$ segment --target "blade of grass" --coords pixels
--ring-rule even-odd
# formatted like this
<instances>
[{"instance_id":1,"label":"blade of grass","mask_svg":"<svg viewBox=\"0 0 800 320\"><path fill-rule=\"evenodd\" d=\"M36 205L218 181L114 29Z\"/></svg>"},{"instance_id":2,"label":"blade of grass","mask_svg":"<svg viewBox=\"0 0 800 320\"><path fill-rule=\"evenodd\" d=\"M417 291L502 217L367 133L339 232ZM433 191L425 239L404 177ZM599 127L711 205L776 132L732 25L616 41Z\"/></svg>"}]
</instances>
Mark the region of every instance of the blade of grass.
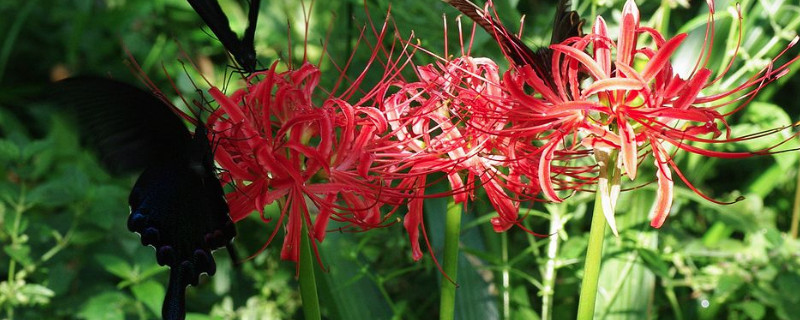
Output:
<instances>
[{"instance_id":1,"label":"blade of grass","mask_svg":"<svg viewBox=\"0 0 800 320\"><path fill-rule=\"evenodd\" d=\"M24 7L19 11L14 21L5 36L5 40L1 49L0 50L0 82L2 82L4 71L15 42L24 24L32 10L36 5L38 1L34 0L32 1L28 1Z\"/></svg>"}]
</instances>

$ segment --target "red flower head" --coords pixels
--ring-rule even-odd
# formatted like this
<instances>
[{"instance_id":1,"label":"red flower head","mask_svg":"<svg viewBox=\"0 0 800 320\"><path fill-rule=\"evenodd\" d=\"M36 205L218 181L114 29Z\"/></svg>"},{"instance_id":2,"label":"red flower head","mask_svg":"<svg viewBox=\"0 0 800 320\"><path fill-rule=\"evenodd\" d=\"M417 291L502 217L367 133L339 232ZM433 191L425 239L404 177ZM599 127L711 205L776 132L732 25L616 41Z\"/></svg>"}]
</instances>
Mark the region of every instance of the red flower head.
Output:
<instances>
[{"instance_id":1,"label":"red flower head","mask_svg":"<svg viewBox=\"0 0 800 320\"><path fill-rule=\"evenodd\" d=\"M515 71L507 73L504 80L510 94L519 102L511 113L512 119L525 119L513 123L510 130L537 133L530 139L545 141L528 153L539 158L537 174L542 189L547 200L558 202L562 200L557 194L554 184L570 189L570 183L598 182L598 192L604 192L604 213L615 233L613 208L619 186L614 177L581 174L570 176L580 182L555 181L550 163L555 159L565 159L592 151L599 163L611 161L619 154L618 161L605 164L620 168L631 180L636 177L638 164L648 153L652 154L657 170L658 191L655 215L650 224L660 228L670 211L673 188L672 170L693 190L707 199L714 201L693 187L675 166L672 157L677 149L712 157L737 158L769 153L772 148L751 152L720 152L695 146L691 142L714 144L742 141L753 137L732 138L725 118L746 106L764 86L786 73L787 69L797 58L779 66L771 64L740 85L722 92L703 94L704 90L724 77L730 66L712 78L714 72L707 67L714 31L712 10L709 15L706 33L705 54L698 58L695 69L685 78L676 73L670 60L687 35L683 34L667 39L655 29L640 26L638 8L632 0L628 0L623 10L618 40L610 39L604 19L598 16L590 34L550 46L553 52L550 74L554 81L544 81L546 77L527 65L517 67ZM721 109L734 103L740 104L730 112ZM535 96L526 92L526 86L534 90Z\"/></svg>"},{"instance_id":2,"label":"red flower head","mask_svg":"<svg viewBox=\"0 0 800 320\"><path fill-rule=\"evenodd\" d=\"M282 211L265 247L269 244L279 230L285 227L286 234L280 258L297 262L299 258L299 247L303 225L318 242L323 240L330 219L345 222L351 229L364 230L385 225L389 214L382 214L380 208L385 204L400 205L407 195L391 189L392 167L381 162L386 148L381 137L388 127L387 119L375 105L396 71L388 56L384 62L384 79L367 91L360 89L361 81L370 66L386 48L373 48L373 55L362 73L354 80L346 79L344 69L338 82L347 81L348 87L338 95L328 94L321 98L319 84L322 75L318 67L306 61L298 67L289 66L287 71L277 72L277 61L269 70L258 72L247 78L246 87L227 96L214 86L209 91L220 107L209 117L207 124L218 143L215 154L217 162L227 171L222 178L224 184L232 183L236 189L227 195L233 221L239 221L254 211L262 213L262 219L271 222L263 213L265 205L278 201ZM387 31L385 27L376 33L378 43L382 43ZM362 97L351 103L357 92Z\"/></svg>"},{"instance_id":3,"label":"red flower head","mask_svg":"<svg viewBox=\"0 0 800 320\"><path fill-rule=\"evenodd\" d=\"M423 200L428 197L452 196L455 203L466 203L469 197L474 197L474 187L481 186L498 215L491 219L494 229L500 233L519 223L519 201L507 192L522 194L524 186L506 158L507 137L502 137L495 134L509 123L505 118L482 117L483 113L475 110L493 110L498 111L506 106L509 95L501 86L499 69L495 62L487 58L477 58L469 56L469 49L462 40L462 57L451 59L440 58L438 63L416 67L419 81L413 82L398 81L393 84L395 92L384 100L383 107L398 147L407 155L403 161L411 175L404 180L404 185L416 195L408 203L409 211L403 220L412 245L412 255L416 261L422 257L419 241L422 219ZM427 176L437 172L445 175L451 187L450 192L426 196Z\"/></svg>"}]
</instances>

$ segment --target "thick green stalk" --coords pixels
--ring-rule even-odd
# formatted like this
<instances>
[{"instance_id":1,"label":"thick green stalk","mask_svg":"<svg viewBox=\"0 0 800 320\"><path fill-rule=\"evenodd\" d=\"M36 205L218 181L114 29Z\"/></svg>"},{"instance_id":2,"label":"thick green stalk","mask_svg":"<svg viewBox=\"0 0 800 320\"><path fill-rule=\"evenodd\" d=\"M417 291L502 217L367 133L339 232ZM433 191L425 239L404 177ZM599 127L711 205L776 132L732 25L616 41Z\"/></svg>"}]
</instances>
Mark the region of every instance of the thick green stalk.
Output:
<instances>
[{"instance_id":1,"label":"thick green stalk","mask_svg":"<svg viewBox=\"0 0 800 320\"><path fill-rule=\"evenodd\" d=\"M443 267L444 273L451 279L442 279L440 294L440 319L445 320L454 319L455 303L456 287L458 263L461 222L462 206L450 200L447 207L445 223L445 239L444 246Z\"/></svg>"},{"instance_id":2,"label":"thick green stalk","mask_svg":"<svg viewBox=\"0 0 800 320\"><path fill-rule=\"evenodd\" d=\"M607 222L602 212L601 193L597 191L593 212L584 270L584 275L581 286L577 320L592 320L594 314L599 276L602 257L603 244Z\"/></svg>"},{"instance_id":3,"label":"thick green stalk","mask_svg":"<svg viewBox=\"0 0 800 320\"><path fill-rule=\"evenodd\" d=\"M307 227L305 223L302 224L300 249L299 268L299 277L300 291L304 315L306 320L317 320L321 319L319 304L314 271L314 260L311 251L311 243L307 231Z\"/></svg>"},{"instance_id":4,"label":"thick green stalk","mask_svg":"<svg viewBox=\"0 0 800 320\"><path fill-rule=\"evenodd\" d=\"M589 244L586 249L586 263L583 268L583 281L581 284L581 294L578 303L578 320L590 320L594 318L594 307L597 300L597 281L600 276L600 266L603 256L603 240L605 239L606 223L606 218L603 214L603 193L598 190L595 194L594 205L594 210L592 210L592 225L589 231ZM614 164L617 161L610 161L605 163L600 163L601 176L606 173L608 177L613 177ZM616 159L615 156L610 159Z\"/></svg>"}]
</instances>

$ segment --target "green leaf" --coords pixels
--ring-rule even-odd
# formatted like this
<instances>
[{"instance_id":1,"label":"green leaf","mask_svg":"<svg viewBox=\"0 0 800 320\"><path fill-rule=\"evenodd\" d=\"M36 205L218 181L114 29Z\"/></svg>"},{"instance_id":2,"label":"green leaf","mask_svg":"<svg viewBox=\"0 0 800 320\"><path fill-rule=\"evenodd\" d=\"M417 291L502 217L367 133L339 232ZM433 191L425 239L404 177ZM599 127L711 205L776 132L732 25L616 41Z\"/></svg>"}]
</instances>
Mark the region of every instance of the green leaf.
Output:
<instances>
[{"instance_id":1,"label":"green leaf","mask_svg":"<svg viewBox=\"0 0 800 320\"><path fill-rule=\"evenodd\" d=\"M510 295L510 299L514 304L525 307L530 307L530 302L531 300L526 289L523 287L515 287L511 289Z\"/></svg>"},{"instance_id":2,"label":"green leaf","mask_svg":"<svg viewBox=\"0 0 800 320\"><path fill-rule=\"evenodd\" d=\"M459 319L484 319L498 317L499 311L496 299L492 297L491 292L493 285L489 279L491 278L486 262L473 255L466 254L465 250L460 250L458 260L457 282L459 286L455 298L455 317ZM432 198L424 200L424 207L426 227L432 230L445 230L445 216L449 199L443 198ZM463 247L469 247L475 251L485 250L485 245L479 229L472 228L467 230L461 230L460 240ZM432 246L442 260L442 249L444 245L444 232L429 233ZM476 216L463 213L461 223L468 226ZM436 187L431 188L429 192L441 192L447 189L440 184ZM440 276L438 281L449 281Z\"/></svg>"},{"instance_id":3,"label":"green leaf","mask_svg":"<svg viewBox=\"0 0 800 320\"><path fill-rule=\"evenodd\" d=\"M350 250L339 250L335 248L355 248L356 246L351 239L339 233L330 233L325 237L320 254L329 266L328 272L321 272L319 268L315 268L319 293L321 301L331 301L324 305L329 311L326 316L332 319L365 319L386 319L392 312L376 284L363 273L370 272L360 266L365 263L359 259L358 255L350 255Z\"/></svg>"},{"instance_id":4,"label":"green leaf","mask_svg":"<svg viewBox=\"0 0 800 320\"><path fill-rule=\"evenodd\" d=\"M742 136L756 132L760 132L792 124L791 118L783 108L774 104L765 102L754 101L745 109L741 119L744 124L732 126L733 136ZM790 150L798 147L797 139L792 139L792 134L791 130L787 129L782 131L774 133L758 139L747 140L741 144L746 146L748 150L752 151L761 150L781 143L788 138L790 140L781 145L780 150ZM797 157L795 153L790 153L786 154L778 154L773 157L782 169L786 170L795 167Z\"/></svg>"},{"instance_id":5,"label":"green leaf","mask_svg":"<svg viewBox=\"0 0 800 320\"><path fill-rule=\"evenodd\" d=\"M31 250L29 246L24 244L13 244L4 246L4 251L14 260L18 262L27 267L32 265L33 261L30 256Z\"/></svg>"},{"instance_id":6,"label":"green leaf","mask_svg":"<svg viewBox=\"0 0 800 320\"><path fill-rule=\"evenodd\" d=\"M88 189L89 183L88 177L74 165L66 168L63 174L52 180L38 186L31 191L29 201L47 207L56 207L63 206L77 202L85 197Z\"/></svg>"},{"instance_id":7,"label":"green leaf","mask_svg":"<svg viewBox=\"0 0 800 320\"><path fill-rule=\"evenodd\" d=\"M630 320L646 318L652 307L652 302L649 297L656 287L656 275L668 275L668 268L657 250L657 236L656 231L648 226L649 222L647 215L652 209L656 192L644 189L621 195L619 202L627 205L617 207L617 225L621 231L621 237L606 239L603 248L604 256L598 286L599 296L596 303L596 317L611 320Z\"/></svg>"},{"instance_id":8,"label":"green leaf","mask_svg":"<svg viewBox=\"0 0 800 320\"><path fill-rule=\"evenodd\" d=\"M49 141L45 140L35 140L28 144L23 147L20 154L22 161L28 161L36 156L40 154L49 151L47 150L53 146Z\"/></svg>"},{"instance_id":9,"label":"green leaf","mask_svg":"<svg viewBox=\"0 0 800 320\"><path fill-rule=\"evenodd\" d=\"M125 316L123 310L124 305L131 302L128 296L119 292L105 292L91 298L82 306L77 316L80 318L92 320L96 319L111 320L124 320Z\"/></svg>"},{"instance_id":10,"label":"green leaf","mask_svg":"<svg viewBox=\"0 0 800 320\"><path fill-rule=\"evenodd\" d=\"M719 300L724 302L728 301L735 296L735 292L744 285L744 279L737 274L726 274L721 276L720 276L716 287L714 292L715 300Z\"/></svg>"},{"instance_id":11,"label":"green leaf","mask_svg":"<svg viewBox=\"0 0 800 320\"><path fill-rule=\"evenodd\" d=\"M571 234L569 239L564 242L561 247L561 251L559 255L561 259L583 259L588 243L588 239L587 234Z\"/></svg>"},{"instance_id":12,"label":"green leaf","mask_svg":"<svg viewBox=\"0 0 800 320\"><path fill-rule=\"evenodd\" d=\"M128 280L134 277L135 273L132 266L128 262L121 258L117 256L104 254L98 254L93 257L103 268L103 269L123 279Z\"/></svg>"},{"instance_id":13,"label":"green leaf","mask_svg":"<svg viewBox=\"0 0 800 320\"><path fill-rule=\"evenodd\" d=\"M18 146L13 142L9 140L2 139L0 142L0 163L5 163L17 160L20 156L20 150Z\"/></svg>"},{"instance_id":14,"label":"green leaf","mask_svg":"<svg viewBox=\"0 0 800 320\"><path fill-rule=\"evenodd\" d=\"M103 231L98 230L95 228L87 228L85 229L75 229L71 238L71 243L74 245L87 245L95 243L104 239L108 237L108 233Z\"/></svg>"},{"instance_id":15,"label":"green leaf","mask_svg":"<svg viewBox=\"0 0 800 320\"><path fill-rule=\"evenodd\" d=\"M166 291L163 285L155 281L149 280L132 286L131 289L135 298L146 306L156 316L160 316L163 301Z\"/></svg>"},{"instance_id":16,"label":"green leaf","mask_svg":"<svg viewBox=\"0 0 800 320\"><path fill-rule=\"evenodd\" d=\"M24 132L26 128L19 120L15 115L15 114L8 109L4 108L0 108L0 134L7 134L13 132Z\"/></svg>"},{"instance_id":17,"label":"green leaf","mask_svg":"<svg viewBox=\"0 0 800 320\"><path fill-rule=\"evenodd\" d=\"M5 217L3 218L3 220L8 223L4 223L0 224L0 226L3 230L3 234L8 235L14 234L18 234L20 232L15 232L14 228L15 228L13 221L14 217L12 212L12 216L9 216L9 221L5 221ZM3 204L3 215L5 216L6 207ZM13 206L11 210L15 210L13 208ZM20 219L27 220L23 218L22 218ZM0 203L1 206L2 204L3 203Z\"/></svg>"},{"instance_id":18,"label":"green leaf","mask_svg":"<svg viewBox=\"0 0 800 320\"><path fill-rule=\"evenodd\" d=\"M155 260L153 260L153 261L148 269L146 269L142 272L141 273L140 278L142 279L146 279L162 272L169 270L169 269L159 265L155 264Z\"/></svg>"},{"instance_id":19,"label":"green leaf","mask_svg":"<svg viewBox=\"0 0 800 320\"><path fill-rule=\"evenodd\" d=\"M49 304L50 300L55 294L52 290L44 286L37 284L26 284L18 291L22 296L26 297L27 303L25 304L32 305L44 305Z\"/></svg>"},{"instance_id":20,"label":"green leaf","mask_svg":"<svg viewBox=\"0 0 800 320\"><path fill-rule=\"evenodd\" d=\"M775 229L769 229L764 233L765 238L768 242L769 243L771 248L781 248L784 243L784 240L779 231Z\"/></svg>"},{"instance_id":21,"label":"green leaf","mask_svg":"<svg viewBox=\"0 0 800 320\"><path fill-rule=\"evenodd\" d=\"M7 225L5 222L6 215L7 209L5 203L0 201L0 225ZM6 232L5 228L3 228L2 232ZM3 233L0 233L0 237L3 236Z\"/></svg>"},{"instance_id":22,"label":"green leaf","mask_svg":"<svg viewBox=\"0 0 800 320\"><path fill-rule=\"evenodd\" d=\"M540 317L532 308L528 307L520 307L519 309L515 310L512 314L512 319L515 320L538 320L541 318Z\"/></svg>"},{"instance_id":23,"label":"green leaf","mask_svg":"<svg viewBox=\"0 0 800 320\"><path fill-rule=\"evenodd\" d=\"M207 315L195 313L187 313L186 316L186 320L216 320L220 318L218 318Z\"/></svg>"},{"instance_id":24,"label":"green leaf","mask_svg":"<svg viewBox=\"0 0 800 320\"><path fill-rule=\"evenodd\" d=\"M70 288L70 286L75 279L78 273L78 270L65 264L56 264L49 267L48 277L47 283L50 289L51 289L58 295L63 295L67 293Z\"/></svg>"},{"instance_id":25,"label":"green leaf","mask_svg":"<svg viewBox=\"0 0 800 320\"><path fill-rule=\"evenodd\" d=\"M781 272L776 279L779 292L795 292L800 286L800 275L795 273ZM782 298L792 303L800 303L800 296L793 294L787 294Z\"/></svg>"},{"instance_id":26,"label":"green leaf","mask_svg":"<svg viewBox=\"0 0 800 320\"><path fill-rule=\"evenodd\" d=\"M51 140L37 140L26 146L23 151L23 157L31 160L25 160L32 165L29 166L31 171L30 175L32 179L40 179L51 173L54 165L59 159L56 158L56 149Z\"/></svg>"},{"instance_id":27,"label":"green leaf","mask_svg":"<svg viewBox=\"0 0 800 320\"><path fill-rule=\"evenodd\" d=\"M776 305L777 313L782 319L796 319L798 314L800 314L800 303L797 303L797 297L789 297L792 296L796 296L785 291L781 291L781 299L778 300L779 303ZM794 291L788 291L791 292L796 292Z\"/></svg>"},{"instance_id":28,"label":"green leaf","mask_svg":"<svg viewBox=\"0 0 800 320\"><path fill-rule=\"evenodd\" d=\"M669 278L669 268L667 264L662 260L656 251L641 248L636 250L646 266L657 275L660 277L664 277Z\"/></svg>"},{"instance_id":29,"label":"green leaf","mask_svg":"<svg viewBox=\"0 0 800 320\"><path fill-rule=\"evenodd\" d=\"M120 221L120 217L126 216L129 212L127 202L128 190L118 186L112 185L103 185L93 189L92 204L87 213L83 218L92 224L104 230L111 230L116 222Z\"/></svg>"},{"instance_id":30,"label":"green leaf","mask_svg":"<svg viewBox=\"0 0 800 320\"><path fill-rule=\"evenodd\" d=\"M766 313L766 308L763 304L753 301L746 301L733 305L735 308L743 311L747 317L747 318L757 320L763 319Z\"/></svg>"},{"instance_id":31,"label":"green leaf","mask_svg":"<svg viewBox=\"0 0 800 320\"><path fill-rule=\"evenodd\" d=\"M217 271L215 275L210 279L213 284L213 292L223 297L227 293L231 291L232 284L235 271L233 269L230 259L217 259Z\"/></svg>"}]
</instances>

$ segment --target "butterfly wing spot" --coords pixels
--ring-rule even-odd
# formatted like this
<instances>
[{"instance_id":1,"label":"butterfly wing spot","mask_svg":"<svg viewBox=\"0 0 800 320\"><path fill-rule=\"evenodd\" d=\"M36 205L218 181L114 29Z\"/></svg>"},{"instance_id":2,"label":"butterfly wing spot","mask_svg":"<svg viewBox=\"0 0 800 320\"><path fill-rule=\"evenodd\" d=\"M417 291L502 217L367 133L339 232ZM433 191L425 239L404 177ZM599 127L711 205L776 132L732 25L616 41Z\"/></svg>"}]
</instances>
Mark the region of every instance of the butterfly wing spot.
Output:
<instances>
[{"instance_id":1,"label":"butterfly wing spot","mask_svg":"<svg viewBox=\"0 0 800 320\"><path fill-rule=\"evenodd\" d=\"M147 227L141 233L141 241L143 245L155 245L160 244L160 233L157 228L151 227Z\"/></svg>"},{"instance_id":2,"label":"butterfly wing spot","mask_svg":"<svg viewBox=\"0 0 800 320\"><path fill-rule=\"evenodd\" d=\"M128 219L127 226L129 230L142 230L147 224L147 220L146 215L142 213L141 209L138 211L132 212Z\"/></svg>"},{"instance_id":3,"label":"butterfly wing spot","mask_svg":"<svg viewBox=\"0 0 800 320\"><path fill-rule=\"evenodd\" d=\"M174 265L176 261L176 254L174 248L171 246L162 246L158 248L156 255L157 261L159 265Z\"/></svg>"},{"instance_id":4,"label":"butterfly wing spot","mask_svg":"<svg viewBox=\"0 0 800 320\"><path fill-rule=\"evenodd\" d=\"M179 269L186 278L185 284L197 285L201 273L214 274L217 266L210 252L229 243L235 235L235 228L228 214L221 187L211 171L206 170L200 175L190 162L177 159L152 166L146 170L137 181L132 194L137 194L141 201L130 203L132 211L128 224L130 230L141 234L143 245L151 245L157 249L156 256L159 264Z\"/></svg>"},{"instance_id":5,"label":"butterfly wing spot","mask_svg":"<svg viewBox=\"0 0 800 320\"><path fill-rule=\"evenodd\" d=\"M195 271L198 275L201 273L206 273L210 276L215 274L216 268L216 264L214 259L210 252L202 249L197 249L194 253L193 259Z\"/></svg>"}]
</instances>

